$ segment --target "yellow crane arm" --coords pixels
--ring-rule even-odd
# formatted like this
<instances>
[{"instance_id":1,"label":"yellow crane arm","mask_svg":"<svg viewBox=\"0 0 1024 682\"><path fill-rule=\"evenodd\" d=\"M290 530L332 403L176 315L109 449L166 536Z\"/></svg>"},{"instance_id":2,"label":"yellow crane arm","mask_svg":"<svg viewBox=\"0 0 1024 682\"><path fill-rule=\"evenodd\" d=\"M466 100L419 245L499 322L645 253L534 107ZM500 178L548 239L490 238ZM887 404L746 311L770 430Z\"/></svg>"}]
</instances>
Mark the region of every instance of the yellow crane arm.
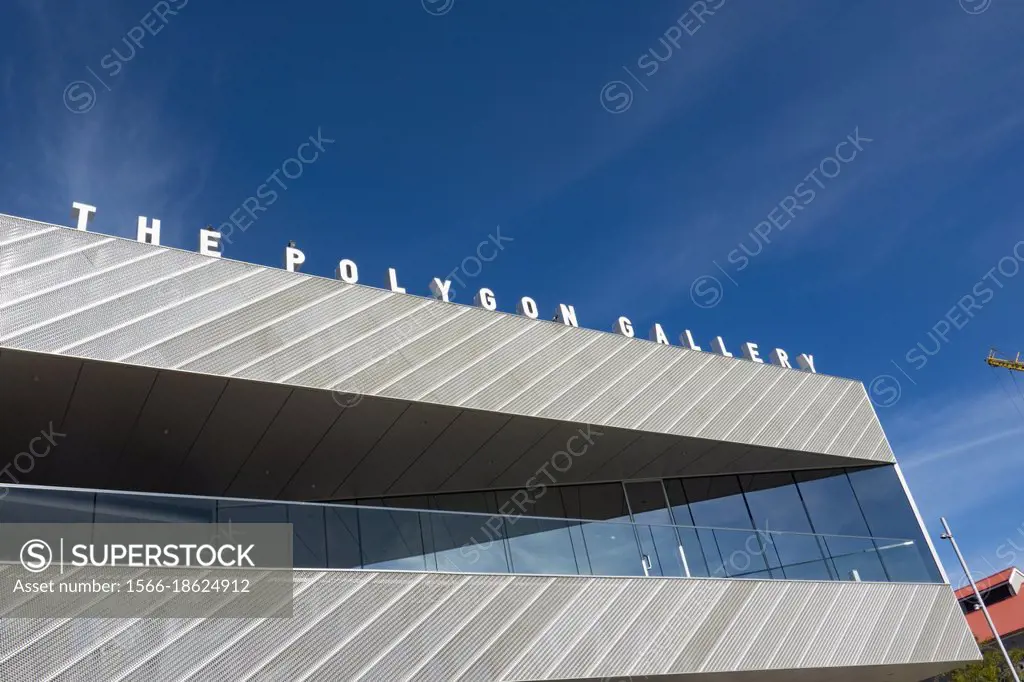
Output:
<instances>
[{"instance_id":1,"label":"yellow crane arm","mask_svg":"<svg viewBox=\"0 0 1024 682\"><path fill-rule=\"evenodd\" d=\"M1015 371L1024 372L1024 362L1021 361L1019 352L1015 360L1011 360L997 357L994 350L990 352L986 360L987 364L994 367L1000 367Z\"/></svg>"}]
</instances>

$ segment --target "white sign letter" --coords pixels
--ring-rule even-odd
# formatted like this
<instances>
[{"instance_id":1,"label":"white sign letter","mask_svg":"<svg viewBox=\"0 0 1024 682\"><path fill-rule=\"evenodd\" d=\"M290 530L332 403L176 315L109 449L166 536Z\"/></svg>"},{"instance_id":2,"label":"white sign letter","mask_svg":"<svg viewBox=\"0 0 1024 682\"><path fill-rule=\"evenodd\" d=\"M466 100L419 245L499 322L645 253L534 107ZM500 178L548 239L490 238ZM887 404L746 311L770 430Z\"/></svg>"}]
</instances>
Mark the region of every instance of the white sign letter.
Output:
<instances>
[{"instance_id":1,"label":"white sign letter","mask_svg":"<svg viewBox=\"0 0 1024 682\"><path fill-rule=\"evenodd\" d=\"M221 257L220 244L221 234L216 231L208 229L202 229L200 232L200 243L199 248L202 255L217 257Z\"/></svg>"},{"instance_id":2,"label":"white sign letter","mask_svg":"<svg viewBox=\"0 0 1024 682\"><path fill-rule=\"evenodd\" d=\"M717 336L711 343L713 351L725 357L734 357L732 353L726 350L722 336Z\"/></svg>"},{"instance_id":3,"label":"white sign letter","mask_svg":"<svg viewBox=\"0 0 1024 682\"><path fill-rule=\"evenodd\" d=\"M663 345L671 345L660 323L655 323L650 330L649 339Z\"/></svg>"},{"instance_id":4,"label":"white sign letter","mask_svg":"<svg viewBox=\"0 0 1024 682\"><path fill-rule=\"evenodd\" d=\"M160 245L160 219L152 219L152 226L147 225L147 217L139 216L137 226L137 242Z\"/></svg>"},{"instance_id":5,"label":"white sign letter","mask_svg":"<svg viewBox=\"0 0 1024 682\"><path fill-rule=\"evenodd\" d=\"M391 291L398 293L406 293L406 290L398 285L397 280L397 276L396 271L393 267L388 269L389 282L389 286Z\"/></svg>"},{"instance_id":6,"label":"white sign letter","mask_svg":"<svg viewBox=\"0 0 1024 682\"><path fill-rule=\"evenodd\" d=\"M531 297L522 297L517 306L517 313L532 319L538 319L539 313L536 302Z\"/></svg>"},{"instance_id":7,"label":"white sign letter","mask_svg":"<svg viewBox=\"0 0 1024 682\"><path fill-rule=\"evenodd\" d=\"M771 363L785 368L792 368L788 358L788 353L784 350L776 347L770 354L770 359Z\"/></svg>"},{"instance_id":8,"label":"white sign letter","mask_svg":"<svg viewBox=\"0 0 1024 682\"><path fill-rule=\"evenodd\" d=\"M680 341L683 347L695 351L700 351L703 349L695 343L692 334L690 330L685 330L680 336Z\"/></svg>"},{"instance_id":9,"label":"white sign letter","mask_svg":"<svg viewBox=\"0 0 1024 682\"><path fill-rule=\"evenodd\" d=\"M429 287L434 297L439 300L446 302L449 302L448 294L451 286L451 280L446 280L442 281L435 277L430 283Z\"/></svg>"},{"instance_id":10,"label":"white sign letter","mask_svg":"<svg viewBox=\"0 0 1024 682\"><path fill-rule=\"evenodd\" d=\"M573 306L564 304L559 304L559 307L554 317L554 321L560 322L568 326L578 327L578 324L575 311Z\"/></svg>"},{"instance_id":11,"label":"white sign letter","mask_svg":"<svg viewBox=\"0 0 1024 682\"><path fill-rule=\"evenodd\" d=\"M619 334L630 338L634 338L635 332L631 322L626 316L620 316L614 328L614 331Z\"/></svg>"},{"instance_id":12,"label":"white sign letter","mask_svg":"<svg viewBox=\"0 0 1024 682\"><path fill-rule=\"evenodd\" d=\"M335 272L335 276L340 280L349 284L356 284L358 281L358 270L357 266L352 260L346 259L340 260Z\"/></svg>"},{"instance_id":13,"label":"white sign letter","mask_svg":"<svg viewBox=\"0 0 1024 682\"><path fill-rule=\"evenodd\" d=\"M82 231L87 231L89 223L93 214L97 211L96 207L86 204L78 202L73 202L72 207L71 218L77 221L76 229Z\"/></svg>"},{"instance_id":14,"label":"white sign letter","mask_svg":"<svg viewBox=\"0 0 1024 682\"><path fill-rule=\"evenodd\" d=\"M494 311L496 310L496 300L493 291L487 288L481 288L475 296L474 299L474 304L487 310Z\"/></svg>"},{"instance_id":15,"label":"white sign letter","mask_svg":"<svg viewBox=\"0 0 1024 682\"><path fill-rule=\"evenodd\" d=\"M744 358L751 361L763 364L763 360L759 355L758 346L751 342L747 342L742 345L742 353Z\"/></svg>"},{"instance_id":16,"label":"white sign letter","mask_svg":"<svg viewBox=\"0 0 1024 682\"><path fill-rule=\"evenodd\" d=\"M797 358L797 362L800 369L814 373L816 372L813 355L805 354L800 354Z\"/></svg>"},{"instance_id":17,"label":"white sign letter","mask_svg":"<svg viewBox=\"0 0 1024 682\"><path fill-rule=\"evenodd\" d=\"M306 258L303 252L297 248L289 245L285 250L285 267L288 272L298 272L305 261Z\"/></svg>"}]
</instances>

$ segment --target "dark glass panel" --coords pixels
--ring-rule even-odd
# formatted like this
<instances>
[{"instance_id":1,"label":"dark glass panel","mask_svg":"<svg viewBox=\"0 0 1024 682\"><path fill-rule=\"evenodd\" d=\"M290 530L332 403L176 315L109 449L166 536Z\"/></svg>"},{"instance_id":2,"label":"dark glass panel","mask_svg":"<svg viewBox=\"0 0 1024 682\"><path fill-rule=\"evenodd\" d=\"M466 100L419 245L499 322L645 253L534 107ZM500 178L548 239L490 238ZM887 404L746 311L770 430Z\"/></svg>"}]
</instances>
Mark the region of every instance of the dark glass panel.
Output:
<instances>
[{"instance_id":1,"label":"dark glass panel","mask_svg":"<svg viewBox=\"0 0 1024 682\"><path fill-rule=\"evenodd\" d=\"M612 576L644 576L644 571L636 535L632 526L628 523L584 522L581 528L593 575Z\"/></svg>"},{"instance_id":2,"label":"dark glass panel","mask_svg":"<svg viewBox=\"0 0 1024 682\"><path fill-rule=\"evenodd\" d=\"M281 503L264 504L238 501L220 500L217 505L218 523L287 523L287 506Z\"/></svg>"},{"instance_id":3,"label":"dark glass panel","mask_svg":"<svg viewBox=\"0 0 1024 682\"><path fill-rule=\"evenodd\" d=\"M642 552L649 562L649 574L656 576L681 576L685 575L680 552L680 541L675 530L672 526L672 519L668 509L665 491L661 481L625 483L627 498L631 510Z\"/></svg>"},{"instance_id":4,"label":"dark glass panel","mask_svg":"<svg viewBox=\"0 0 1024 682\"><path fill-rule=\"evenodd\" d=\"M791 580L822 580L826 581L835 579L834 578L825 561L820 560L803 563L786 565L781 569L782 577Z\"/></svg>"},{"instance_id":5,"label":"dark glass panel","mask_svg":"<svg viewBox=\"0 0 1024 682\"><path fill-rule=\"evenodd\" d=\"M768 566L766 556L768 552L757 532L744 532L753 529L753 524L737 476L721 476L717 477L683 479L683 485L691 514L696 526L710 529L698 531L711 575L733 576L754 571L766 570ZM708 556L708 540L712 541L719 557Z\"/></svg>"},{"instance_id":6,"label":"dark glass panel","mask_svg":"<svg viewBox=\"0 0 1024 682\"><path fill-rule=\"evenodd\" d=\"M671 517L676 526L688 571L691 576L700 577L706 577L710 575L707 552L712 556L717 557L717 550L713 546L707 549L703 548L699 534L695 528L681 480L677 479L671 479L664 482L670 506ZM720 559L715 558L716 562L720 563Z\"/></svg>"},{"instance_id":7,"label":"dark glass panel","mask_svg":"<svg viewBox=\"0 0 1024 682\"><path fill-rule=\"evenodd\" d=\"M96 493L95 523L212 523L216 521L216 501L212 499Z\"/></svg>"},{"instance_id":8,"label":"dark glass panel","mask_svg":"<svg viewBox=\"0 0 1024 682\"><path fill-rule=\"evenodd\" d=\"M584 553L584 543L581 537L575 541L570 529L578 526L577 522L555 519L547 519L524 517L506 518L506 525L512 568L515 573L550 574L581 574L581 568L577 553ZM583 565L588 568L590 564L584 560Z\"/></svg>"},{"instance_id":9,"label":"dark glass panel","mask_svg":"<svg viewBox=\"0 0 1024 682\"><path fill-rule=\"evenodd\" d=\"M586 557L582 535L576 522L558 520L567 517L559 489L549 487L540 491L514 490L498 491L496 500L499 510L511 515L505 518L505 530L507 534L512 570L517 573L552 574L570 574L589 573L589 563ZM530 516L551 517L539 519Z\"/></svg>"},{"instance_id":10,"label":"dark glass panel","mask_svg":"<svg viewBox=\"0 0 1024 682\"><path fill-rule=\"evenodd\" d=\"M826 536L824 540L830 555L830 560L839 580L855 580L854 573L855 570L860 581L867 581L888 582L889 578L884 569L880 558L878 549L872 539L838 536Z\"/></svg>"},{"instance_id":11,"label":"dark glass panel","mask_svg":"<svg viewBox=\"0 0 1024 682\"><path fill-rule=\"evenodd\" d=\"M942 579L895 468L891 466L848 470L849 478L872 535L889 539L878 541L879 547L893 545L892 539L911 540L915 543L913 548L905 547L882 551L881 556L892 579L898 581L941 582Z\"/></svg>"},{"instance_id":12,"label":"dark glass panel","mask_svg":"<svg viewBox=\"0 0 1024 682\"><path fill-rule=\"evenodd\" d=\"M473 492L469 493L453 493L438 495L432 495L429 499L430 509L446 511L478 513L483 514L496 514L498 510L493 492ZM406 498L412 500L417 500L422 498Z\"/></svg>"},{"instance_id":13,"label":"dark glass panel","mask_svg":"<svg viewBox=\"0 0 1024 682\"><path fill-rule=\"evenodd\" d=\"M832 534L862 536L870 535L869 531L848 478L843 470L824 470L820 471L799 472L795 474L799 489L815 532L828 535Z\"/></svg>"},{"instance_id":14,"label":"dark glass panel","mask_svg":"<svg viewBox=\"0 0 1024 682\"><path fill-rule=\"evenodd\" d=\"M792 474L786 472L744 475L739 478L756 528L762 531L761 536L769 566L773 568L822 560L824 556L815 537L811 536L812 527Z\"/></svg>"},{"instance_id":15,"label":"dark glass panel","mask_svg":"<svg viewBox=\"0 0 1024 682\"><path fill-rule=\"evenodd\" d=\"M40 488L5 487L7 494L0 501L0 523L90 523L93 519L95 494L91 493Z\"/></svg>"},{"instance_id":16,"label":"dark glass panel","mask_svg":"<svg viewBox=\"0 0 1024 682\"><path fill-rule=\"evenodd\" d=\"M510 572L505 544L505 519L497 515L442 513L424 514L424 522L429 524L438 571L505 573Z\"/></svg>"},{"instance_id":17,"label":"dark glass panel","mask_svg":"<svg viewBox=\"0 0 1024 682\"><path fill-rule=\"evenodd\" d=\"M325 523L325 508L317 505L308 505L290 504L285 506L287 522L293 524L293 558L294 566L298 568L322 568L327 567L327 541Z\"/></svg>"},{"instance_id":18,"label":"dark glass panel","mask_svg":"<svg viewBox=\"0 0 1024 682\"><path fill-rule=\"evenodd\" d=\"M369 569L394 569L424 571L437 569L429 536L429 517L427 521L428 527L425 531L421 512L398 508L382 508L385 501L378 499L361 501L358 510L359 533L361 541L361 552L363 567ZM395 500L386 500L389 505L396 504Z\"/></svg>"},{"instance_id":19,"label":"dark glass panel","mask_svg":"<svg viewBox=\"0 0 1024 682\"><path fill-rule=\"evenodd\" d=\"M629 512L622 485L618 483L575 486L563 488L565 509L570 518L590 520L629 520Z\"/></svg>"},{"instance_id":20,"label":"dark glass panel","mask_svg":"<svg viewBox=\"0 0 1024 682\"><path fill-rule=\"evenodd\" d=\"M327 505L325 509L327 562L329 568L360 568L362 564L360 553L358 513L356 508L333 505Z\"/></svg>"}]
</instances>

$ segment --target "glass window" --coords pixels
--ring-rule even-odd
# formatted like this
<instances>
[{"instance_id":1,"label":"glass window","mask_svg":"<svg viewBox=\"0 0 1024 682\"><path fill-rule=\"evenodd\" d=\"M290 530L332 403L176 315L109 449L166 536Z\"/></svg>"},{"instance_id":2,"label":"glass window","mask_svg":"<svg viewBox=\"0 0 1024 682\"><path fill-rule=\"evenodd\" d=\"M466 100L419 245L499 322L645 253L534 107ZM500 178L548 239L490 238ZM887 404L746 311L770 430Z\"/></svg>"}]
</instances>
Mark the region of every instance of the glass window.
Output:
<instances>
[{"instance_id":1,"label":"glass window","mask_svg":"<svg viewBox=\"0 0 1024 682\"><path fill-rule=\"evenodd\" d=\"M821 470L795 473L795 477L815 532L825 534L823 542L836 578L842 580L884 581L888 579L873 541L868 538L870 533L849 480L844 470Z\"/></svg>"},{"instance_id":2,"label":"glass window","mask_svg":"<svg viewBox=\"0 0 1024 682\"><path fill-rule=\"evenodd\" d=\"M211 499L99 493L96 496L95 523L212 523L216 521L216 501Z\"/></svg>"},{"instance_id":3,"label":"glass window","mask_svg":"<svg viewBox=\"0 0 1024 682\"><path fill-rule=\"evenodd\" d=\"M240 501L220 500L217 505L217 519L219 523L287 523L287 505L277 503L265 504Z\"/></svg>"},{"instance_id":4,"label":"glass window","mask_svg":"<svg viewBox=\"0 0 1024 682\"><path fill-rule=\"evenodd\" d=\"M796 472L795 476L811 522L815 532L825 534L851 535L864 537L870 535L869 531L848 478L843 470L821 470L817 471Z\"/></svg>"},{"instance_id":5,"label":"glass window","mask_svg":"<svg viewBox=\"0 0 1024 682\"><path fill-rule=\"evenodd\" d=\"M618 520L629 521L629 511L625 498L623 486L617 483L577 486L562 487L564 507L570 518L589 520Z\"/></svg>"},{"instance_id":6,"label":"glass window","mask_svg":"<svg viewBox=\"0 0 1024 682\"><path fill-rule=\"evenodd\" d=\"M643 576L643 565L636 535L629 523L630 518L622 484L613 483L563 487L561 490L564 507L569 518L600 521L617 520L623 523L579 523L573 537L573 546L578 555L585 554L585 558L579 557L577 563L582 567L589 565L589 570L592 575L623 576Z\"/></svg>"},{"instance_id":7,"label":"glass window","mask_svg":"<svg viewBox=\"0 0 1024 682\"><path fill-rule=\"evenodd\" d=\"M701 577L706 577L710 575L708 563L698 530L693 527L694 525L681 480L677 479L672 479L664 481L672 519L677 528L682 553L680 561L685 561L685 569L690 576Z\"/></svg>"},{"instance_id":8,"label":"glass window","mask_svg":"<svg viewBox=\"0 0 1024 682\"><path fill-rule=\"evenodd\" d=\"M665 491L661 480L655 481L625 483L627 498L644 558L648 562L650 575L663 576L683 576L685 573L681 558L681 544L669 513Z\"/></svg>"},{"instance_id":9,"label":"glass window","mask_svg":"<svg viewBox=\"0 0 1024 682\"><path fill-rule=\"evenodd\" d=\"M360 568L362 564L360 550L358 512L357 508L349 506L327 505L325 509L327 564L329 568Z\"/></svg>"},{"instance_id":10,"label":"glass window","mask_svg":"<svg viewBox=\"0 0 1024 682\"><path fill-rule=\"evenodd\" d=\"M759 533L754 532L751 517L741 490L738 477L732 476L683 479L683 485L691 514L696 526L703 527L698 530L711 575L726 577L767 570L766 551Z\"/></svg>"},{"instance_id":11,"label":"glass window","mask_svg":"<svg viewBox=\"0 0 1024 682\"><path fill-rule=\"evenodd\" d=\"M0 523L91 523L93 518L94 493L33 488L10 487L4 486L3 491L7 493L0 501ZM8 543L0 548L0 561L20 562L20 548Z\"/></svg>"},{"instance_id":12,"label":"glass window","mask_svg":"<svg viewBox=\"0 0 1024 682\"><path fill-rule=\"evenodd\" d=\"M590 574L589 560L586 555L582 531L575 521L562 520L567 516L559 489L548 487L539 494L531 494L526 490L514 490L498 491L496 500L498 508L509 514L505 519L504 529L507 534L511 565L514 573L553 574Z\"/></svg>"},{"instance_id":13,"label":"glass window","mask_svg":"<svg viewBox=\"0 0 1024 682\"><path fill-rule=\"evenodd\" d=\"M301 504L290 504L286 506L287 522L293 524L293 565L298 568L323 568L327 566L327 542L325 518L325 507L317 505Z\"/></svg>"},{"instance_id":14,"label":"glass window","mask_svg":"<svg viewBox=\"0 0 1024 682\"><path fill-rule=\"evenodd\" d=\"M409 500L361 500L358 510L358 523L363 567L369 569L393 569L423 571L437 569L432 552L426 557L427 548L433 545L429 538L429 518L425 534L421 512L399 508L399 504L405 505Z\"/></svg>"},{"instance_id":15,"label":"glass window","mask_svg":"<svg viewBox=\"0 0 1024 682\"><path fill-rule=\"evenodd\" d=\"M472 493L453 493L429 496L429 508L434 510L491 514L497 513L498 509L495 500L495 492L476 492Z\"/></svg>"},{"instance_id":16,"label":"glass window","mask_svg":"<svg viewBox=\"0 0 1024 682\"><path fill-rule=\"evenodd\" d=\"M756 528L760 533L769 566L773 569L781 569L781 577L797 579L830 579L819 540L812 534L812 527L792 474L784 472L744 475L739 478Z\"/></svg>"},{"instance_id":17,"label":"glass window","mask_svg":"<svg viewBox=\"0 0 1024 682\"><path fill-rule=\"evenodd\" d=\"M423 516L429 524L437 570L442 571L504 573L510 572L505 543L505 519L497 515L447 513L436 512Z\"/></svg>"},{"instance_id":18,"label":"glass window","mask_svg":"<svg viewBox=\"0 0 1024 682\"><path fill-rule=\"evenodd\" d=\"M37 488L6 487L7 495L0 500L0 523L91 523L93 519L95 494L84 492Z\"/></svg>"},{"instance_id":19,"label":"glass window","mask_svg":"<svg viewBox=\"0 0 1024 682\"><path fill-rule=\"evenodd\" d=\"M895 469L892 465L865 469L848 469L849 478L872 535L883 540L877 540L883 562L893 580L923 582L941 582L942 578ZM904 541L911 541L914 545L909 545Z\"/></svg>"}]
</instances>

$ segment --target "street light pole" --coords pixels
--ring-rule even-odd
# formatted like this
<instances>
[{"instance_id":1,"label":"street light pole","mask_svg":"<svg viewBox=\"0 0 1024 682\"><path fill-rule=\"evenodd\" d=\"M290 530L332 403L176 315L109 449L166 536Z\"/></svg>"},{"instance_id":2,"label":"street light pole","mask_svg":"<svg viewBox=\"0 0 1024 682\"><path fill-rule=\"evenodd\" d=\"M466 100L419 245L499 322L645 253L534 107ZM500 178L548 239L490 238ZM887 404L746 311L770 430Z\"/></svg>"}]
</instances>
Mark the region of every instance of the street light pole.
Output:
<instances>
[{"instance_id":1,"label":"street light pole","mask_svg":"<svg viewBox=\"0 0 1024 682\"><path fill-rule=\"evenodd\" d=\"M1021 682L1020 678L1013 663L995 626L963 556L958 546L945 517L940 518L945 532L941 535L942 539L949 540L972 588L985 618L1006 661L1011 675L1015 682Z\"/></svg>"}]
</instances>

